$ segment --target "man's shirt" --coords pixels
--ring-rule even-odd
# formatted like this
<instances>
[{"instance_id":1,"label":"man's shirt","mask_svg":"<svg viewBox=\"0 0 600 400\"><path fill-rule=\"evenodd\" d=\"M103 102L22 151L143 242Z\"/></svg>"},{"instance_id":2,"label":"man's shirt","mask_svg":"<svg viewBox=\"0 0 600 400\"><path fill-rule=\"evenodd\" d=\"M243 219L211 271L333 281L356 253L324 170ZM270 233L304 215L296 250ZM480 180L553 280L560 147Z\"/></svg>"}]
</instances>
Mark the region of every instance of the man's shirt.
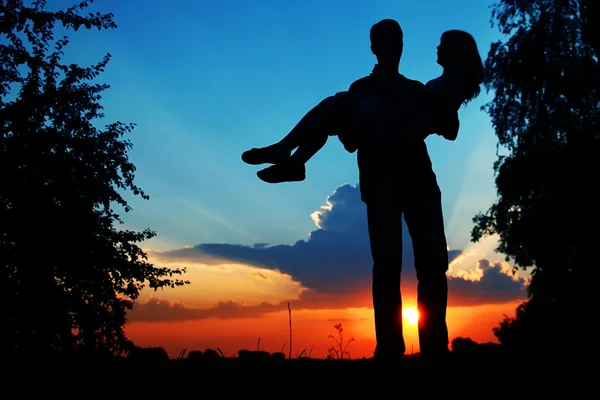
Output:
<instances>
[{"instance_id":1,"label":"man's shirt","mask_svg":"<svg viewBox=\"0 0 600 400\"><path fill-rule=\"evenodd\" d=\"M432 176L433 172L431 162L424 139L391 141L363 140L353 143L341 133L340 139L348 151L352 151L353 145L358 149L357 154L361 195L363 201L382 200L391 196L401 195L403 191L411 189L399 185L411 185ZM373 73L352 83L348 92L365 95L378 96L384 101L425 100L425 87L421 82L409 79L398 73L378 73L376 68ZM400 138L404 135L408 138L417 138L418 133L412 132L392 132ZM372 131L361 133L361 137L368 137L378 133Z\"/></svg>"}]
</instances>

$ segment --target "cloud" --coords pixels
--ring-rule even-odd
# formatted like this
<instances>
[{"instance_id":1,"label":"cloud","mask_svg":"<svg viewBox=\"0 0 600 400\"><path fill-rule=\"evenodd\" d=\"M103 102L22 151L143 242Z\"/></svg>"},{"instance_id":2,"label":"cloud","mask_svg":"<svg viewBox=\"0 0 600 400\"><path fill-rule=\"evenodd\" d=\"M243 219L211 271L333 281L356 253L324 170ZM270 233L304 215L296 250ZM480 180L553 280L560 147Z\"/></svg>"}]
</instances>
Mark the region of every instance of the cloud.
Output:
<instances>
[{"instance_id":1,"label":"cloud","mask_svg":"<svg viewBox=\"0 0 600 400\"><path fill-rule=\"evenodd\" d=\"M449 277L449 304L453 306L467 306L483 304L502 303L518 299L524 299L526 295L525 281L522 277L514 276L510 273L511 268L504 263L499 263L491 264L486 258L479 261L478 269L482 272L480 280L469 280L462 277Z\"/></svg>"},{"instance_id":2,"label":"cloud","mask_svg":"<svg viewBox=\"0 0 600 400\"><path fill-rule=\"evenodd\" d=\"M255 272L251 274L254 276L259 277L266 280L269 279L265 276L266 275L260 272Z\"/></svg>"},{"instance_id":3,"label":"cloud","mask_svg":"<svg viewBox=\"0 0 600 400\"><path fill-rule=\"evenodd\" d=\"M263 303L255 306L243 306L242 304L231 301L225 301L219 302L216 306L206 309L190 308L181 303L173 302L166 300L161 300L154 298L150 298L147 302L136 304L133 311L129 313L128 318L129 322L153 322L176 321L194 320L210 318L228 319L237 318L249 318L258 317L268 312L281 311L283 305L275 305L267 303Z\"/></svg>"},{"instance_id":4,"label":"cloud","mask_svg":"<svg viewBox=\"0 0 600 400\"><path fill-rule=\"evenodd\" d=\"M149 322L194 320L211 318L224 319L249 318L257 318L269 313L284 311L288 311L288 303L293 311L330 309L331 310L353 308L371 307L370 290L351 294L338 294L322 293L309 289L303 292L298 298L279 302L263 302L259 304L249 304L229 300L217 302L214 306L205 308L191 307L184 303L151 297L146 302L136 302L133 309L128 315L129 322Z\"/></svg>"},{"instance_id":5,"label":"cloud","mask_svg":"<svg viewBox=\"0 0 600 400\"><path fill-rule=\"evenodd\" d=\"M249 266L254 269L251 275L256 279L267 279L263 271L273 271L289 276L303 288L299 297L292 299L294 309L326 309L371 306L370 291L372 261L367 227L366 208L360 197L359 187L346 184L336 189L323 206L311 215L317 228L310 233L307 240L300 240L292 245L270 245L259 243L252 246L217 243L206 243L195 246L153 254L149 253L151 259L155 256L162 260L174 263L184 261L216 266L233 262ZM449 306L476 305L507 302L525 298L524 279L512 276L503 263L491 264L488 260L480 259L474 269L465 270L456 265L460 260L461 250L449 250L449 261L456 260L449 275ZM134 312L135 319L150 320L163 314L166 319L231 318L236 318L243 315L256 317L265 313L287 309L287 302L255 304L248 306L225 299L216 306L204 309L188 308L181 304L155 300L138 306ZM403 294L414 294L416 285L412 245L406 225L403 221L401 228L403 233L402 254L403 271L402 276Z\"/></svg>"},{"instance_id":6,"label":"cloud","mask_svg":"<svg viewBox=\"0 0 600 400\"><path fill-rule=\"evenodd\" d=\"M201 244L192 248L170 251L164 256L183 259L193 259L199 262L219 263L228 260L280 271L293 277L307 287L324 292L347 292L352 291L370 281L372 261L367 226L365 205L361 200L358 186L342 185L327 200L327 204L311 215L318 228L309 234L308 240L300 240L293 245L278 245L268 246L261 244L246 246L233 244L209 243ZM415 282L416 276L412 270L413 260L412 242L406 226L403 222L402 262L404 266L404 278ZM452 259L459 255L461 251L450 251L448 256Z\"/></svg>"},{"instance_id":7,"label":"cloud","mask_svg":"<svg viewBox=\"0 0 600 400\"><path fill-rule=\"evenodd\" d=\"M361 291L342 293L324 293L309 289L302 292L298 298L275 303L264 302L259 304L247 305L241 302L229 301L219 301L215 306L207 308L188 307L182 303L150 298L146 303L136 303L133 311L129 315L130 322L149 322L194 320L210 318L224 319L247 318L257 318L273 312L287 311L288 302L293 310L308 310L339 309L371 307L370 289L367 283ZM478 281L467 280L461 277L449 277L449 295L448 306L453 307L476 306L484 304L505 303L524 298L525 292L523 278L517 278L508 275L506 266L500 263L492 264L487 260L480 260L478 267L481 271L481 277Z\"/></svg>"}]
</instances>

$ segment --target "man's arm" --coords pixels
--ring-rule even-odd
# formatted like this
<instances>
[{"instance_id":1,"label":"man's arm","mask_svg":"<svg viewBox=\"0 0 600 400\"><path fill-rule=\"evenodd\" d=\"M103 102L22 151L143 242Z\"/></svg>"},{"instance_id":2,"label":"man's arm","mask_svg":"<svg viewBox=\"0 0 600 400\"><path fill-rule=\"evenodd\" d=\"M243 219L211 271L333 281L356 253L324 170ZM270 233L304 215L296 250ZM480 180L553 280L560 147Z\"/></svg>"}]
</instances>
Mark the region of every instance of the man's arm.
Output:
<instances>
[{"instance_id":1,"label":"man's arm","mask_svg":"<svg viewBox=\"0 0 600 400\"><path fill-rule=\"evenodd\" d=\"M350 86L347 92L356 93L360 92L360 88L362 83L362 79L361 79L354 81Z\"/></svg>"},{"instance_id":2,"label":"man's arm","mask_svg":"<svg viewBox=\"0 0 600 400\"><path fill-rule=\"evenodd\" d=\"M344 132L338 132L338 137L340 141L343 145L346 150L350 153L354 153L358 149L358 145L356 136L350 131ZM350 86L348 90L349 93L361 93L362 79L353 82Z\"/></svg>"}]
</instances>

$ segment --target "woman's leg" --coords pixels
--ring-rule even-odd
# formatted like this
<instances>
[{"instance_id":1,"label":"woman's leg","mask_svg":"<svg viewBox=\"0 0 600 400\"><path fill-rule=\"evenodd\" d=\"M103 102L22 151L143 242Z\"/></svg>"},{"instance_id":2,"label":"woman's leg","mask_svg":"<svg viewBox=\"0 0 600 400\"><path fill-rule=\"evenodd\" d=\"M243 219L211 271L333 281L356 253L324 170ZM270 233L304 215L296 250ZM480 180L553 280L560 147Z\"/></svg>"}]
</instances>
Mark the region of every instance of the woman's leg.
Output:
<instances>
[{"instance_id":1,"label":"woman's leg","mask_svg":"<svg viewBox=\"0 0 600 400\"><path fill-rule=\"evenodd\" d=\"M257 172L257 176L262 180L268 183L294 182L304 180L306 176L306 169L305 165L326 143L329 136L343 133L349 136L348 129L357 118L356 111L358 107L359 96L346 92L341 92L324 100L304 117L283 141L282 147L288 149L292 146L297 144L297 150L288 158L262 170Z\"/></svg>"},{"instance_id":2,"label":"woman's leg","mask_svg":"<svg viewBox=\"0 0 600 400\"><path fill-rule=\"evenodd\" d=\"M344 114L341 109L344 105L339 99L345 94L341 93L334 96L327 97L307 113L287 135L277 143L265 147L252 149L242 153L242 160L249 164L256 165L266 163L279 164L289 161L291 153L295 148L299 147L292 157L292 161L297 164L304 164L322 148L326 142L328 136L334 132L341 122L340 117Z\"/></svg>"}]
</instances>

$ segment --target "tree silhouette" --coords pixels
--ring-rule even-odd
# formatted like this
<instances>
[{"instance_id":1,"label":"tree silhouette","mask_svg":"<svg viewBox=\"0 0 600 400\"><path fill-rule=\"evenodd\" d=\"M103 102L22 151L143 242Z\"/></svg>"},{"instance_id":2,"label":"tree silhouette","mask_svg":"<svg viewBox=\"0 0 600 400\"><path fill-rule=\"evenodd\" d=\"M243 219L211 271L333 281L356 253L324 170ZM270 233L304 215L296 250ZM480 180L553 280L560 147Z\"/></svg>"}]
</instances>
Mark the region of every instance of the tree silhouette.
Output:
<instances>
[{"instance_id":1,"label":"tree silhouette","mask_svg":"<svg viewBox=\"0 0 600 400\"><path fill-rule=\"evenodd\" d=\"M111 58L108 54L98 64L87 67L60 63L67 41L66 37L54 40L55 27L61 25L68 30L116 28L112 14L91 13L79 15L92 1L83 1L69 9L52 12L45 10L45 1L32 1L28 7L20 0L1 0L0 5L0 259L2 289L1 344L7 348L31 354L58 350L69 351L82 349L121 352L133 347L123 331L127 312L146 283L150 288L174 287L188 283L174 277L185 270L158 268L147 262L146 255L136 244L156 235L151 229L140 232L115 229L115 223L122 223L117 208L130 212L130 207L121 194L129 190L145 199L149 198L134 182L134 165L128 161L129 141L123 138L134 127L120 122L110 123L100 130L95 123L104 116L98 100L109 85L93 83Z\"/></svg>"},{"instance_id":2,"label":"tree silhouette","mask_svg":"<svg viewBox=\"0 0 600 400\"><path fill-rule=\"evenodd\" d=\"M475 241L491 233L499 236L498 251L514 262L516 268L531 269L532 275L528 301L518 309L516 318L508 318L494 331L500 340L515 347L542 350L562 348L571 340L587 345L596 343L597 332L591 314L598 308L598 297L593 294L598 288L599 274L596 250L600 237L598 229L600 217L595 189L599 177L600 167L596 159L599 150L600 72L597 55L598 37L591 34L598 26L598 5L593 6L594 1L539 0L520 1L504 0L493 7L492 20L509 39L492 44L486 63L485 89L494 90L495 98L483 108L489 113L498 139L498 158L494 165L498 198L487 212L476 216L471 238Z\"/></svg>"},{"instance_id":3,"label":"tree silhouette","mask_svg":"<svg viewBox=\"0 0 600 400\"><path fill-rule=\"evenodd\" d=\"M596 57L600 57L600 3L596 0L580 0L580 11L583 25L582 30L583 40L590 43L590 45L595 49Z\"/></svg>"}]
</instances>

